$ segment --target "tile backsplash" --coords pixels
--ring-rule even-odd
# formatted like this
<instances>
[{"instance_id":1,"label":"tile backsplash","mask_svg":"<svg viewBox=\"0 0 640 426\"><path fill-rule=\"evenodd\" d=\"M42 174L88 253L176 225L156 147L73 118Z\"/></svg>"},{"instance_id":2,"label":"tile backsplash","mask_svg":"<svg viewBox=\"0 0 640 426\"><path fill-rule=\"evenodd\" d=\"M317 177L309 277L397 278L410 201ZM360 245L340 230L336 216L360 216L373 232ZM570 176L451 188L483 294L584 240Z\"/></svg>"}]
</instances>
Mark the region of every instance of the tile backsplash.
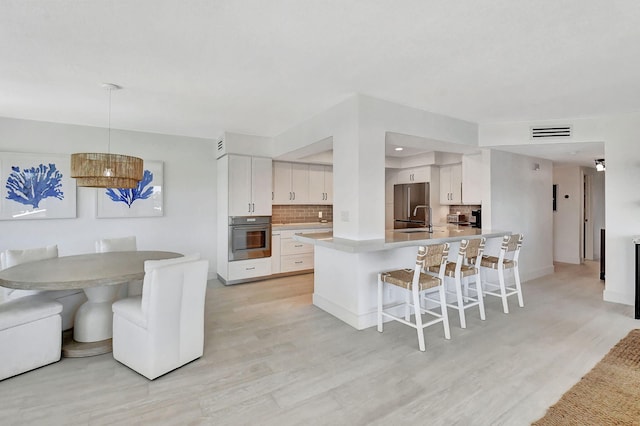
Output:
<instances>
[{"instance_id":1,"label":"tile backsplash","mask_svg":"<svg viewBox=\"0 0 640 426\"><path fill-rule=\"evenodd\" d=\"M322 219L332 223L333 219L333 206L329 205L272 205L272 224L293 223L300 223L319 222L319 212L322 212Z\"/></svg>"},{"instance_id":2,"label":"tile backsplash","mask_svg":"<svg viewBox=\"0 0 640 426\"><path fill-rule=\"evenodd\" d=\"M471 217L471 211L474 210L480 209L482 207L479 205L453 205L449 206L449 214L455 214L457 213L464 214L467 221L469 221Z\"/></svg>"}]
</instances>

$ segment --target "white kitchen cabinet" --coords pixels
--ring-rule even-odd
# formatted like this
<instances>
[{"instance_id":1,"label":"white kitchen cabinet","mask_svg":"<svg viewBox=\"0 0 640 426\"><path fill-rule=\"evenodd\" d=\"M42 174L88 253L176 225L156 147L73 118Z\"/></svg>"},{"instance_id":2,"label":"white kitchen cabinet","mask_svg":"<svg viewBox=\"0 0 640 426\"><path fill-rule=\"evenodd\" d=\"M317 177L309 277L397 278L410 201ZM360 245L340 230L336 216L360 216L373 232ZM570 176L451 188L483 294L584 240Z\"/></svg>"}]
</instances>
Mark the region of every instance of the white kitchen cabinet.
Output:
<instances>
[{"instance_id":1,"label":"white kitchen cabinet","mask_svg":"<svg viewBox=\"0 0 640 426\"><path fill-rule=\"evenodd\" d=\"M271 267L272 263L271 258L261 258L259 259L252 259L229 262L229 274L228 281L232 281L241 280L259 277L266 277L272 274Z\"/></svg>"},{"instance_id":2,"label":"white kitchen cabinet","mask_svg":"<svg viewBox=\"0 0 640 426\"><path fill-rule=\"evenodd\" d=\"M306 164L282 162L273 162L273 193L272 204L303 204L308 203L309 197L309 166Z\"/></svg>"},{"instance_id":3,"label":"white kitchen cabinet","mask_svg":"<svg viewBox=\"0 0 640 426\"><path fill-rule=\"evenodd\" d=\"M229 170L228 174L229 182L229 216L251 216L253 215L270 216L272 213L270 192L272 175L272 164L271 159L259 157L244 156L236 155L229 155Z\"/></svg>"},{"instance_id":4,"label":"white kitchen cabinet","mask_svg":"<svg viewBox=\"0 0 640 426\"><path fill-rule=\"evenodd\" d=\"M480 205L482 202L482 181L483 173L482 154L475 154L473 155L464 155L462 158L462 200L463 204L473 204Z\"/></svg>"},{"instance_id":5,"label":"white kitchen cabinet","mask_svg":"<svg viewBox=\"0 0 640 426\"><path fill-rule=\"evenodd\" d=\"M405 183L409 183L430 182L431 172L431 166L422 166L418 167L406 169L399 169L397 176L397 183L400 184Z\"/></svg>"},{"instance_id":6,"label":"white kitchen cabinet","mask_svg":"<svg viewBox=\"0 0 640 426\"><path fill-rule=\"evenodd\" d=\"M332 228L312 228L308 229L284 230L279 231L280 243L279 250L277 253L275 246L275 239L271 240L273 244L272 248L272 273L279 273L304 272L314 269L314 249L313 245L302 243L294 239L293 236L300 233L305 234L331 232ZM276 263L280 268L278 272L273 267ZM280 260L274 261L273 256L278 256ZM276 231L274 231L274 239Z\"/></svg>"},{"instance_id":7,"label":"white kitchen cabinet","mask_svg":"<svg viewBox=\"0 0 640 426\"><path fill-rule=\"evenodd\" d=\"M333 198L333 174L332 167L323 165L311 164L308 167L309 178L308 179L309 184L308 199L309 203L321 205L326 204L332 204Z\"/></svg>"},{"instance_id":8,"label":"white kitchen cabinet","mask_svg":"<svg viewBox=\"0 0 640 426\"><path fill-rule=\"evenodd\" d=\"M447 205L462 204L462 168L461 164L452 164L454 165L440 166L440 204Z\"/></svg>"}]
</instances>

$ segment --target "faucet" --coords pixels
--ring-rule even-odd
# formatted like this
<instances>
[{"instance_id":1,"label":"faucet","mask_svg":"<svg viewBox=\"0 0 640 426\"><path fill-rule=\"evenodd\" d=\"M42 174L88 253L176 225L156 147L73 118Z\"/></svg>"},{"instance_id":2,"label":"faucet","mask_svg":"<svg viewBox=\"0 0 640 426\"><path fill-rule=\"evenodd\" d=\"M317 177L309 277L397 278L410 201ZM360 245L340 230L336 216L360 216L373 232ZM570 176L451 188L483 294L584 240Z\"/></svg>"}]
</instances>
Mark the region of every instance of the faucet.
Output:
<instances>
[{"instance_id":1,"label":"faucet","mask_svg":"<svg viewBox=\"0 0 640 426\"><path fill-rule=\"evenodd\" d=\"M419 208L423 208L427 210L428 210L428 214L429 218L428 225L426 222L424 226L428 228L428 232L433 232L432 227L433 229L432 218L432 208L428 205L416 205L413 212L413 216L417 215L417 211Z\"/></svg>"}]
</instances>

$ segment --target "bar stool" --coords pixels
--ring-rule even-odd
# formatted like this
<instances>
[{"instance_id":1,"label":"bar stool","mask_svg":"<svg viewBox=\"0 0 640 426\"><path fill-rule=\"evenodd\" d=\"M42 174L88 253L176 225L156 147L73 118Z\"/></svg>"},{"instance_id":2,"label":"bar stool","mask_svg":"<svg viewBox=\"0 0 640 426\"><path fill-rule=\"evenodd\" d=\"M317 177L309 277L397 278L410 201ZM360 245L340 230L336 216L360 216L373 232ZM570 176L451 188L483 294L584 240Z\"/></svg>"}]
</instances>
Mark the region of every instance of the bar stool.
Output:
<instances>
[{"instance_id":1,"label":"bar stool","mask_svg":"<svg viewBox=\"0 0 640 426\"><path fill-rule=\"evenodd\" d=\"M482 295L482 285L480 275L480 263L483 252L486 239L483 237L461 241L456 262L447 262L445 268L445 276L453 279L455 291L450 291L445 289L445 293L456 295L456 303L447 303L447 306L458 310L461 328L466 328L465 310L478 305L481 320L486 320L485 313L484 303ZM432 273L439 273L439 267L431 267L427 270ZM470 281L474 277L474 287L470 288ZM469 290L475 292L475 297L469 296ZM462 289L464 281L464 291Z\"/></svg>"},{"instance_id":2,"label":"bar stool","mask_svg":"<svg viewBox=\"0 0 640 426\"><path fill-rule=\"evenodd\" d=\"M496 270L499 282L497 283L485 280L483 284L485 286L484 294L498 297L502 299L504 313L509 313L507 298L513 295L517 295L519 306L524 307L518 264L519 254L523 239L523 234L513 234L511 235L505 235L502 242L500 252L498 256L482 256L480 266L486 270ZM509 269L513 270L514 282L515 286L505 284L505 270ZM486 289L487 286L495 289L491 291Z\"/></svg>"},{"instance_id":3,"label":"bar stool","mask_svg":"<svg viewBox=\"0 0 640 426\"><path fill-rule=\"evenodd\" d=\"M450 340L450 333L443 282L445 270L445 265L449 248L449 243L419 247L415 269L404 269L382 272L378 274L378 303L377 328L379 332L383 332L383 316L385 316L415 328L417 332L420 351L425 351L424 328L441 322L443 323L445 338ZM405 290L405 301L389 306L384 306L388 310L400 306L405 306L405 315L404 319L387 312L383 308L384 303L383 296L385 283L393 285ZM419 297L428 290L438 288L440 308L440 313L422 308ZM438 277L426 274L424 270L430 267L439 267ZM434 320L423 323L422 318L422 313L434 316ZM415 322L410 322L410 308L413 308L415 315Z\"/></svg>"}]
</instances>

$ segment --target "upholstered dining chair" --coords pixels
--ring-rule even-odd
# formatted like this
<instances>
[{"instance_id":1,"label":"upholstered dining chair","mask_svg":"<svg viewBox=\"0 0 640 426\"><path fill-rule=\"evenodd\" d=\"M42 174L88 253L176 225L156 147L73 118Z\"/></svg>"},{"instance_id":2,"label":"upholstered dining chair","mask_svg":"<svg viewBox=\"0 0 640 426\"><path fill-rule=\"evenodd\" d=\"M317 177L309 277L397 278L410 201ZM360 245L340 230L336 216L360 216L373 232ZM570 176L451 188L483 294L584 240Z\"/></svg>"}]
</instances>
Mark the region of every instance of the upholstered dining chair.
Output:
<instances>
[{"instance_id":1,"label":"upholstered dining chair","mask_svg":"<svg viewBox=\"0 0 640 426\"><path fill-rule=\"evenodd\" d=\"M0 302L6 302L19 298L35 294L41 294L62 304L62 330L68 330L73 328L75 314L78 309L87 299L82 289L66 290L41 291L37 290L18 290L0 287ZM56 244L44 247L34 248L19 250L6 250L0 253L0 269L4 269L24 263L54 258L58 257L58 248Z\"/></svg>"},{"instance_id":2,"label":"upholstered dining chair","mask_svg":"<svg viewBox=\"0 0 640 426\"><path fill-rule=\"evenodd\" d=\"M95 248L96 253L116 252L127 251L137 251L136 236L127 236L127 237L104 239L96 241ZM134 280L124 284L123 284L119 292L118 298L141 295L142 291L142 280Z\"/></svg>"},{"instance_id":3,"label":"upholstered dining chair","mask_svg":"<svg viewBox=\"0 0 640 426\"><path fill-rule=\"evenodd\" d=\"M424 328L442 322L446 339L450 339L450 333L445 294L443 283L449 247L448 243L419 247L416 262L414 269L402 269L378 273L378 291L377 328L379 332L383 332L383 317L387 317L416 329L418 337L420 351L425 351ZM392 285L405 290L405 301L389 306L384 304L384 284ZM440 313L421 307L421 295L427 292L433 292L437 288L438 299L440 306ZM398 317L389 311L404 306L404 318ZM432 267L439 268L438 277L427 274L425 270ZM435 317L432 321L423 322L422 313ZM414 311L414 322L410 321L410 308Z\"/></svg>"},{"instance_id":4,"label":"upholstered dining chair","mask_svg":"<svg viewBox=\"0 0 640 426\"><path fill-rule=\"evenodd\" d=\"M504 313L509 313L507 297L517 295L519 306L524 308L524 305L518 265L519 255L523 239L523 234L504 235L498 256L483 255L480 265L484 272L493 271L497 271L498 282L493 282L486 279L483 280L484 294L501 298L503 306ZM505 275L508 270L512 270L514 284L507 285Z\"/></svg>"},{"instance_id":5,"label":"upholstered dining chair","mask_svg":"<svg viewBox=\"0 0 640 426\"><path fill-rule=\"evenodd\" d=\"M480 264L486 239L483 237L461 241L456 262L447 262L445 268L445 278L451 278L455 287L454 291L447 290L445 281L445 293L455 295L456 299L455 303L447 303L447 306L456 309L459 314L461 328L466 328L466 323L465 310L473 307L478 306L481 321L486 319L483 297L483 290L480 275ZM441 271L439 266L428 267L428 271L434 274L438 274ZM474 293L474 295L470 295L470 291ZM471 284L473 278L473 287Z\"/></svg>"},{"instance_id":6,"label":"upholstered dining chair","mask_svg":"<svg viewBox=\"0 0 640 426\"><path fill-rule=\"evenodd\" d=\"M118 361L151 380L156 378L202 356L204 348L204 313L208 265L208 261L200 260L198 254L180 258L145 262L145 272L142 295L119 300L113 304L113 356Z\"/></svg>"}]
</instances>

